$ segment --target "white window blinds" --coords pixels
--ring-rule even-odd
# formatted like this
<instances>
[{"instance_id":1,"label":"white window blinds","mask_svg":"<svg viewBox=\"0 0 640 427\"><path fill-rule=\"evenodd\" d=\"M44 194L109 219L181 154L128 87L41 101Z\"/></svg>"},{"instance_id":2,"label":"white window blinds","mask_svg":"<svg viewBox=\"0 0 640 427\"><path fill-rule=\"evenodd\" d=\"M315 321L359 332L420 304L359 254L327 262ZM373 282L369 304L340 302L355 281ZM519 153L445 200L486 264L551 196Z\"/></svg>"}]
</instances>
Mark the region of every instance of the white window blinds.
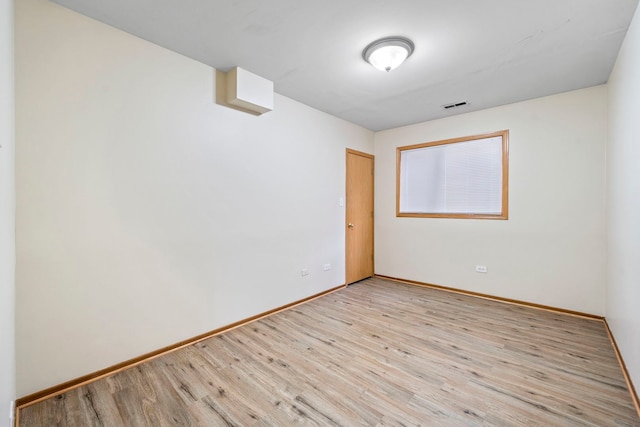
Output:
<instances>
[{"instance_id":1,"label":"white window blinds","mask_svg":"<svg viewBox=\"0 0 640 427\"><path fill-rule=\"evenodd\" d=\"M503 191L504 174L503 157L506 153L504 135L497 135L484 138L453 142L433 143L406 149L401 148L399 152L400 157L398 214L473 215L499 216L505 214Z\"/></svg>"}]
</instances>

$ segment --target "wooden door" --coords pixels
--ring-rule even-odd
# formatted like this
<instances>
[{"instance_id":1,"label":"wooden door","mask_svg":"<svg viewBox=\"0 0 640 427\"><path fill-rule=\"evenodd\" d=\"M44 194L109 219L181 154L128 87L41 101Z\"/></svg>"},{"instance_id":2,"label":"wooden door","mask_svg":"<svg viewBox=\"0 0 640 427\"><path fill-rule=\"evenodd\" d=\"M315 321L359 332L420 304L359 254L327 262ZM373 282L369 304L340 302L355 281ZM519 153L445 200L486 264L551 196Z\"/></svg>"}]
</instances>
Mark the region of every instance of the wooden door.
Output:
<instances>
[{"instance_id":1,"label":"wooden door","mask_svg":"<svg viewBox=\"0 0 640 427\"><path fill-rule=\"evenodd\" d=\"M346 180L346 281L347 285L374 275L373 253L374 249L374 221L373 208L374 192L374 156L353 150L347 149Z\"/></svg>"}]
</instances>

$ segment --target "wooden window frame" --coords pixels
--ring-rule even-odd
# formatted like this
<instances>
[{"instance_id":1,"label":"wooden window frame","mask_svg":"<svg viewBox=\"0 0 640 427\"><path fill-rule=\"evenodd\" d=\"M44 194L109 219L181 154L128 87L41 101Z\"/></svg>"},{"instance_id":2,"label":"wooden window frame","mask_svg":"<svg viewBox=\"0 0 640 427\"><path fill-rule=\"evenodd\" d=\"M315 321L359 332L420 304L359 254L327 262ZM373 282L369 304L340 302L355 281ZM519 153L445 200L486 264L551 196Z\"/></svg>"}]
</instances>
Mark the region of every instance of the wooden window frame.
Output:
<instances>
[{"instance_id":1,"label":"wooden window frame","mask_svg":"<svg viewBox=\"0 0 640 427\"><path fill-rule=\"evenodd\" d=\"M477 219L487 219L508 220L508 198L509 154L509 130L503 130L497 132L456 138L431 142L399 147L396 150L396 217L440 218ZM430 213L400 212L400 206L401 176L401 156L403 151L407 151L429 147L458 143L490 138L502 137L502 190L501 211L499 214L471 213Z\"/></svg>"}]
</instances>

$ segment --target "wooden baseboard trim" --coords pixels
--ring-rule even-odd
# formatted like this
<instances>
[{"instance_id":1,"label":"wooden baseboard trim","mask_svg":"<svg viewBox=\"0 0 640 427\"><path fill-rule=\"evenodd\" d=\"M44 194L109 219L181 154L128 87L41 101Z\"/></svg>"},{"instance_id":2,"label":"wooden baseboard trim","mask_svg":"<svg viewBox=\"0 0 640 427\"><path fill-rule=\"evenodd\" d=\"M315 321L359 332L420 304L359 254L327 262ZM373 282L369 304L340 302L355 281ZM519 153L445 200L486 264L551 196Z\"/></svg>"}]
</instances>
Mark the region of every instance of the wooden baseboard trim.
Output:
<instances>
[{"instance_id":1,"label":"wooden baseboard trim","mask_svg":"<svg viewBox=\"0 0 640 427\"><path fill-rule=\"evenodd\" d=\"M604 325L619 363L628 388L635 406L637 413L640 418L640 401L637 393L628 371L626 365L617 345L616 341L606 319L603 320Z\"/></svg>"},{"instance_id":2,"label":"wooden baseboard trim","mask_svg":"<svg viewBox=\"0 0 640 427\"><path fill-rule=\"evenodd\" d=\"M407 284L420 286L471 296L496 301L533 308L580 317L598 320L604 320L604 317L592 314L550 306L507 298L497 296L459 289L417 281L376 274L375 277Z\"/></svg>"},{"instance_id":3,"label":"wooden baseboard trim","mask_svg":"<svg viewBox=\"0 0 640 427\"><path fill-rule=\"evenodd\" d=\"M87 384L112 375L156 358L215 336L274 314L308 302L339 290L343 289L347 286L343 284L325 291L242 320L233 323L177 343L142 355L103 369L51 387L17 399L16 402L16 421L18 418L19 410L44 400L64 393Z\"/></svg>"}]
</instances>

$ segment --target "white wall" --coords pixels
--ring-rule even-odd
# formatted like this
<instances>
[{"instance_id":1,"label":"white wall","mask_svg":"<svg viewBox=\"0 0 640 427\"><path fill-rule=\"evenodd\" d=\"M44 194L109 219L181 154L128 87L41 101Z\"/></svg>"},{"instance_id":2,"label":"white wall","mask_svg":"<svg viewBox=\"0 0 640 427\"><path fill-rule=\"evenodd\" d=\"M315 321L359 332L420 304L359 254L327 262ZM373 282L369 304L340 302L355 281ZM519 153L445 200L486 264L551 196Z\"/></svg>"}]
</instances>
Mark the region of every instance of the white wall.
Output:
<instances>
[{"instance_id":1,"label":"white wall","mask_svg":"<svg viewBox=\"0 0 640 427\"><path fill-rule=\"evenodd\" d=\"M607 136L606 86L585 89L376 133L376 273L599 315L604 314L606 254L605 247L605 148ZM395 183L396 147L400 146L510 129L509 220L480 220L395 217ZM488 274L475 273L475 265L488 266Z\"/></svg>"},{"instance_id":2,"label":"white wall","mask_svg":"<svg viewBox=\"0 0 640 427\"><path fill-rule=\"evenodd\" d=\"M274 111L258 117L213 104L214 69L42 0L22 0L16 4L17 276L17 384L19 396L31 393L213 329L344 284L344 210L338 203L345 186L345 147L373 152L373 133L278 95ZM312 273L303 279L299 271L305 266ZM326 262L334 266L328 273L321 270Z\"/></svg>"},{"instance_id":3,"label":"white wall","mask_svg":"<svg viewBox=\"0 0 640 427\"><path fill-rule=\"evenodd\" d=\"M637 306L640 302L640 106L640 12L637 10L622 47L608 84L609 94L609 141L607 155L608 212L607 219L608 243L608 279L606 316L636 388L640 388L640 310Z\"/></svg>"},{"instance_id":4,"label":"white wall","mask_svg":"<svg viewBox=\"0 0 640 427\"><path fill-rule=\"evenodd\" d=\"M15 263L15 235L14 231L15 209L14 166L14 21L13 0L0 0L0 427L11 425L8 415L11 401L15 399L14 324L14 314L15 296L14 291Z\"/></svg>"}]
</instances>

